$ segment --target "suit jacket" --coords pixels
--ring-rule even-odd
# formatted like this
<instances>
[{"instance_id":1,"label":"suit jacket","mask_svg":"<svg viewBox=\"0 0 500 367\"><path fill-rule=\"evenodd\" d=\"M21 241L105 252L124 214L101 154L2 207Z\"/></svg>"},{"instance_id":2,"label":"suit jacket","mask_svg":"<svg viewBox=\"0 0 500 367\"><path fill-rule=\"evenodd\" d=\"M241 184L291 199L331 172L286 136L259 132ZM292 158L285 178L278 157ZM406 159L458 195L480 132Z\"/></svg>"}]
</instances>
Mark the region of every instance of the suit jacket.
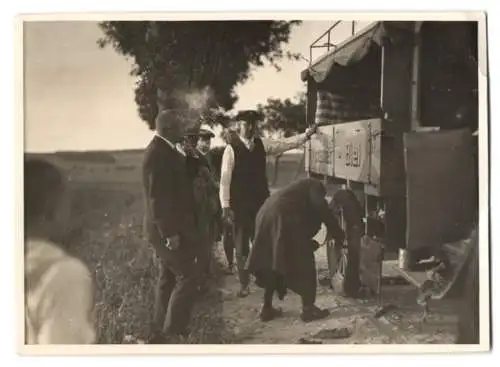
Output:
<instances>
[{"instance_id":1,"label":"suit jacket","mask_svg":"<svg viewBox=\"0 0 500 367\"><path fill-rule=\"evenodd\" d=\"M226 147L215 147L211 149L210 150L205 156L209 164L211 172L213 173L217 180L218 181L220 181L221 172L222 158L225 148Z\"/></svg>"},{"instance_id":2,"label":"suit jacket","mask_svg":"<svg viewBox=\"0 0 500 367\"><path fill-rule=\"evenodd\" d=\"M159 137L155 136L146 149L143 164L143 180L145 199L145 229L150 243L159 251L164 251L163 241L168 237L179 235L181 239L181 248L192 249L197 243L192 188L192 184L188 178L185 157Z\"/></svg>"},{"instance_id":3,"label":"suit jacket","mask_svg":"<svg viewBox=\"0 0 500 367\"><path fill-rule=\"evenodd\" d=\"M198 152L198 154L197 158L199 159L200 165L204 166L208 169L210 170L210 164L208 158L200 152Z\"/></svg>"}]
</instances>

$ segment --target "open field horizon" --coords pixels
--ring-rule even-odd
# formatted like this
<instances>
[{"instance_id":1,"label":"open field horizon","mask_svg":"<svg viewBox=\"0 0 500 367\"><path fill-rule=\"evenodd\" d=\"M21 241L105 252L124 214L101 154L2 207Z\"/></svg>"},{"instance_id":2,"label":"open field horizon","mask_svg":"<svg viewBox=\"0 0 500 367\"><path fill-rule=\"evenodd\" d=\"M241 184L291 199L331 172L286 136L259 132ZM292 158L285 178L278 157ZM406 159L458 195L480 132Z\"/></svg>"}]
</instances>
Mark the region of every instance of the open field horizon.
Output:
<instances>
[{"instance_id":1,"label":"open field horizon","mask_svg":"<svg viewBox=\"0 0 500 367\"><path fill-rule=\"evenodd\" d=\"M119 150L104 151L100 150L92 151L64 151L52 153L25 153L25 158L35 157L44 159L54 164L65 173L70 181L78 183L100 182L103 183L140 183L142 178L141 173L144 148L143 149ZM297 178L306 176L303 159L304 155L302 151L292 151L286 153L280 158L278 176L275 186L280 186ZM269 157L267 163L267 172L269 180L274 182L274 157Z\"/></svg>"}]
</instances>

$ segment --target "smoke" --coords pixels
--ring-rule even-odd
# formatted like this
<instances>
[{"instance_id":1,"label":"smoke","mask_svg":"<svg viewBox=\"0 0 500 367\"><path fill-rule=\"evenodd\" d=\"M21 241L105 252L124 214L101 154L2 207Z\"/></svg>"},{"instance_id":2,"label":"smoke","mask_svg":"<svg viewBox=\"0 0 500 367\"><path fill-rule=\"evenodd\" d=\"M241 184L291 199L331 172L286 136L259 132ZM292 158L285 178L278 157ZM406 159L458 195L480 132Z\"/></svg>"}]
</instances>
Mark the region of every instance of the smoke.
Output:
<instances>
[{"instance_id":1,"label":"smoke","mask_svg":"<svg viewBox=\"0 0 500 367\"><path fill-rule=\"evenodd\" d=\"M167 91L159 89L157 93L157 98L159 110L169 109L190 114L201 114L209 108L214 98L213 90L208 86L202 89L184 88L178 88L173 91Z\"/></svg>"},{"instance_id":2,"label":"smoke","mask_svg":"<svg viewBox=\"0 0 500 367\"><path fill-rule=\"evenodd\" d=\"M177 116L185 123L191 125L195 123L201 124L204 118L205 113L213 103L214 99L214 94L212 89L208 86L202 89L184 88L178 88L173 91L169 91L158 89L157 94L157 101L159 111L169 110L174 111Z\"/></svg>"},{"instance_id":3,"label":"smoke","mask_svg":"<svg viewBox=\"0 0 500 367\"><path fill-rule=\"evenodd\" d=\"M200 90L191 90L184 93L183 96L184 102L186 103L189 110L196 111L201 113L209 107L210 103L213 99L214 94L211 88L208 86Z\"/></svg>"},{"instance_id":4,"label":"smoke","mask_svg":"<svg viewBox=\"0 0 500 367\"><path fill-rule=\"evenodd\" d=\"M204 111L208 110L214 99L214 94L213 89L207 86L207 87L201 89L185 88L177 88L172 91L158 89L156 94L159 111L166 110L175 110L184 114L192 115L197 114L201 115Z\"/></svg>"}]
</instances>

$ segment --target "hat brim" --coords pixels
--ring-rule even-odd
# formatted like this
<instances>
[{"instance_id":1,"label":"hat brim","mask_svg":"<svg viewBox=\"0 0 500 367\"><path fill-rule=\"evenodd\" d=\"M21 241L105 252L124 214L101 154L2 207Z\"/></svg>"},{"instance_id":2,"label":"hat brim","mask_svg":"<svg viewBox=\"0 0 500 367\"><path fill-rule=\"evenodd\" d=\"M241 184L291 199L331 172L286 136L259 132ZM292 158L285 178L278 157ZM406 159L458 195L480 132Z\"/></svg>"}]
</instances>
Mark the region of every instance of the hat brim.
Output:
<instances>
[{"instance_id":1,"label":"hat brim","mask_svg":"<svg viewBox=\"0 0 500 367\"><path fill-rule=\"evenodd\" d=\"M240 119L237 121L252 125L256 125L260 122L258 120L248 119Z\"/></svg>"},{"instance_id":2,"label":"hat brim","mask_svg":"<svg viewBox=\"0 0 500 367\"><path fill-rule=\"evenodd\" d=\"M262 120L263 116L258 112L253 110L243 110L238 113L234 118L238 121L243 121L249 123L255 124Z\"/></svg>"},{"instance_id":3,"label":"hat brim","mask_svg":"<svg viewBox=\"0 0 500 367\"><path fill-rule=\"evenodd\" d=\"M205 139L209 138L213 138L216 136L212 133L201 133L203 134L199 134L200 138L205 138Z\"/></svg>"},{"instance_id":4,"label":"hat brim","mask_svg":"<svg viewBox=\"0 0 500 367\"><path fill-rule=\"evenodd\" d=\"M197 132L188 132L183 135L185 137L198 137L200 134Z\"/></svg>"}]
</instances>

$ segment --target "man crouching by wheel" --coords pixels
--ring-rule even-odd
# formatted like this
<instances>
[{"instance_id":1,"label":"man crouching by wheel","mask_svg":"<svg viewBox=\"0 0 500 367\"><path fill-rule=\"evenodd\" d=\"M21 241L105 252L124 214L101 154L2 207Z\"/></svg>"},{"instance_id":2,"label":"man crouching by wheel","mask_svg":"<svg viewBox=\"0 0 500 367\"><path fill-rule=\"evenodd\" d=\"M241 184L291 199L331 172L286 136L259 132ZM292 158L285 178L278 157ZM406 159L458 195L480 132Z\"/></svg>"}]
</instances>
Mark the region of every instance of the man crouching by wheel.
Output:
<instances>
[{"instance_id":1,"label":"man crouching by wheel","mask_svg":"<svg viewBox=\"0 0 500 367\"><path fill-rule=\"evenodd\" d=\"M344 234L337 220L329 209L325 199L326 191L324 186L320 181L310 178L306 178L294 182L277 192L267 199L258 212L256 217L255 240L248 259L247 266L248 271L256 277L256 285L265 289L263 306L260 315L261 321L269 321L281 315L281 311L272 307L273 294L277 293L279 298L283 299L288 288L301 296L302 302L301 320L308 322L325 318L329 315L328 310L321 309L315 306L317 281L314 252L320 245L312 239L320 229L323 222L326 226L328 231L325 243L331 239L343 242Z\"/></svg>"}]
</instances>

